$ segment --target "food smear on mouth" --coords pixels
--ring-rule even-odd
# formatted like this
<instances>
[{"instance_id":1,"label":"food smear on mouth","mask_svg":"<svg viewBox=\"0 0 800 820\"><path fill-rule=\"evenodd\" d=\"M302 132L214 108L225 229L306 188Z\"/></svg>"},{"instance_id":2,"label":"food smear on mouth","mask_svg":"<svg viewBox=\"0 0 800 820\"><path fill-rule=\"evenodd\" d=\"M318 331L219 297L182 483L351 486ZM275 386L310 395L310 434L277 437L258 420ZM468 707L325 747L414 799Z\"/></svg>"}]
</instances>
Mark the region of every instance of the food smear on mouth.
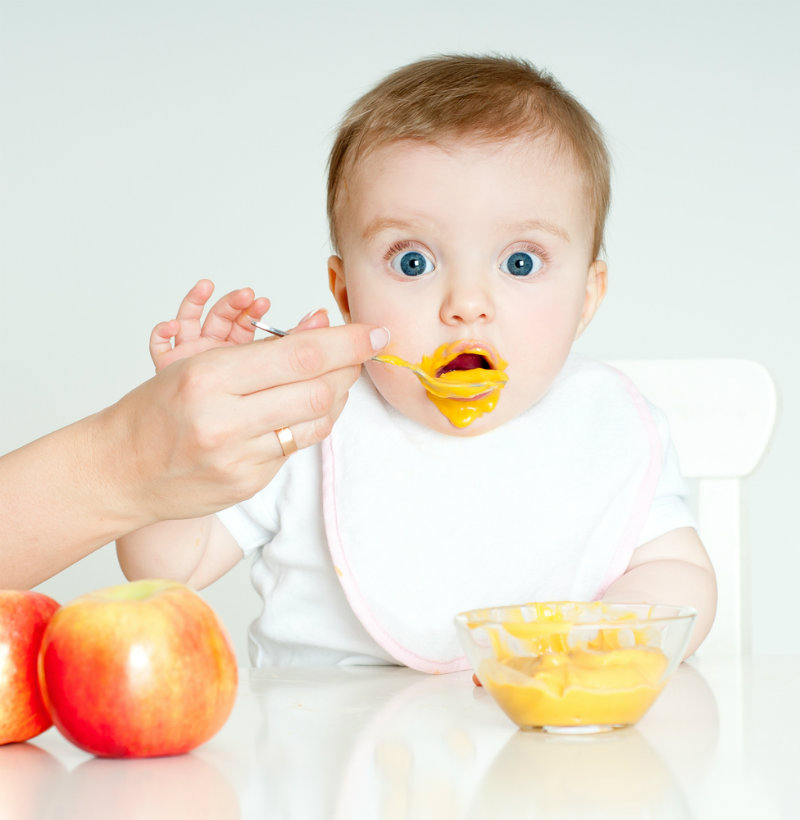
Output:
<instances>
[{"instance_id":1,"label":"food smear on mouth","mask_svg":"<svg viewBox=\"0 0 800 820\"><path fill-rule=\"evenodd\" d=\"M429 398L437 408L455 427L464 428L484 414L492 411L497 404L500 392L509 379L504 369L508 364L482 345L467 346L463 341L440 346L431 356L423 356L420 365L413 365L396 356L388 355L377 356L377 360L418 370L415 374L423 385Z\"/></svg>"},{"instance_id":2,"label":"food smear on mouth","mask_svg":"<svg viewBox=\"0 0 800 820\"><path fill-rule=\"evenodd\" d=\"M495 658L483 660L478 671L479 679L510 718L523 728L596 726L609 727L629 725L637 722L649 708L665 684L668 660L647 628L621 628L619 623L595 630L584 639L577 638L563 614L572 604L564 602L555 605L529 604L540 609L534 621L505 623L496 633L487 625L476 623L470 626L488 628L495 648Z\"/></svg>"}]
</instances>

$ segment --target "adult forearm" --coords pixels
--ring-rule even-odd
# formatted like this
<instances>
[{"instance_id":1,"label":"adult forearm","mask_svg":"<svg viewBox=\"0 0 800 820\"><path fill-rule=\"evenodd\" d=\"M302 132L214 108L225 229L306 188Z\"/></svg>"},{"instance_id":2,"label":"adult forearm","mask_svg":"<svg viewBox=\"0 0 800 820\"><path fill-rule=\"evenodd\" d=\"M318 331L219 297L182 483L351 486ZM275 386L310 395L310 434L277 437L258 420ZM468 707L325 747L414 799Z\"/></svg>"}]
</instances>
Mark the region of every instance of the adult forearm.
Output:
<instances>
[{"instance_id":1,"label":"adult forearm","mask_svg":"<svg viewBox=\"0 0 800 820\"><path fill-rule=\"evenodd\" d=\"M658 603L693 606L698 613L685 657L691 655L705 638L712 625L716 608L716 581L712 570L686 561L665 559L642 564L630 569L610 586L603 597L605 601Z\"/></svg>"},{"instance_id":2,"label":"adult forearm","mask_svg":"<svg viewBox=\"0 0 800 820\"><path fill-rule=\"evenodd\" d=\"M46 436L0 458L0 588L28 588L41 582L127 531L151 522L144 507L136 503L136 494L130 484L134 473L127 468L123 425L115 416L113 407Z\"/></svg>"}]
</instances>

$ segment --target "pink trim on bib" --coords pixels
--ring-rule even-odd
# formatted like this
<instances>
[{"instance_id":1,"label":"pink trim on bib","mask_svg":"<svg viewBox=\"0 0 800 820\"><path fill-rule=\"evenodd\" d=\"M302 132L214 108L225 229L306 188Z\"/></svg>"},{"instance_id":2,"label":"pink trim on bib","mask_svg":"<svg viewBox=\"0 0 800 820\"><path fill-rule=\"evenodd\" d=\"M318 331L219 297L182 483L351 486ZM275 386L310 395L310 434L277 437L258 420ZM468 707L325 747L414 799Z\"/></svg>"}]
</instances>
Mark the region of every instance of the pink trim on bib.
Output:
<instances>
[{"instance_id":1,"label":"pink trim on bib","mask_svg":"<svg viewBox=\"0 0 800 820\"><path fill-rule=\"evenodd\" d=\"M615 368L610 368L618 374L621 382L630 396L645 429L650 447L651 457L647 470L641 482L632 513L596 597L602 596L610 585L624 573L629 563L648 515L663 467L663 448L660 435L652 413L645 399L627 375Z\"/></svg>"},{"instance_id":2,"label":"pink trim on bib","mask_svg":"<svg viewBox=\"0 0 800 820\"><path fill-rule=\"evenodd\" d=\"M436 674L468 670L472 667L464 656L441 662L420 656L402 645L388 632L373 612L366 598L355 580L346 555L336 513L335 456L330 435L321 445L323 461L322 494L324 519L328 545L337 575L353 612L374 640L400 663L419 671Z\"/></svg>"}]
</instances>

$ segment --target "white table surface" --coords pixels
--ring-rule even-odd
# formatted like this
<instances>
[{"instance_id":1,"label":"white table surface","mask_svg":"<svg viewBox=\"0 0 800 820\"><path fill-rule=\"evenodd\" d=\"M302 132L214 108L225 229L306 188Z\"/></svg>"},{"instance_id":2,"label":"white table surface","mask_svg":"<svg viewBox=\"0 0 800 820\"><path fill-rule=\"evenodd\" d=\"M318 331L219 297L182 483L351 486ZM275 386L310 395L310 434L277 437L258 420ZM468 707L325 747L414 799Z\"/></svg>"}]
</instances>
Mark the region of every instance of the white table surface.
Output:
<instances>
[{"instance_id":1,"label":"white table surface","mask_svg":"<svg viewBox=\"0 0 800 820\"><path fill-rule=\"evenodd\" d=\"M596 736L568 737L519 732L483 690L474 688L468 673L429 677L400 667L242 670L238 699L230 719L217 735L189 756L132 761L95 759L69 744L54 728L28 743L0 747L0 818L139 818L278 818L359 820L449 818L800 818L800 656L767 656L741 659L693 660L681 666L656 703L636 727Z\"/></svg>"}]
</instances>

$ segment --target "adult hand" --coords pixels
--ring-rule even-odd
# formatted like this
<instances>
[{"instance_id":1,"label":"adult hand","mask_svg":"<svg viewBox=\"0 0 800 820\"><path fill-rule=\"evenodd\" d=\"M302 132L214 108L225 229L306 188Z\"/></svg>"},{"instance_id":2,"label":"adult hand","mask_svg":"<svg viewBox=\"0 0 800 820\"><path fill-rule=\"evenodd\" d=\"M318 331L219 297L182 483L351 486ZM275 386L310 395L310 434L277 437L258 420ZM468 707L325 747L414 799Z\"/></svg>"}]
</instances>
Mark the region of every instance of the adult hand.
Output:
<instances>
[{"instance_id":1,"label":"adult hand","mask_svg":"<svg viewBox=\"0 0 800 820\"><path fill-rule=\"evenodd\" d=\"M298 448L310 446L326 437L345 403L348 390L358 376L361 364L388 344L388 332L383 328L352 324L330 328L325 313L316 313L300 324L290 336L231 347L215 349L175 362L105 412L110 441L126 440L128 456L121 469L128 472L115 483L137 502L148 521L206 515L251 496L269 482L285 459L275 431L288 426Z\"/></svg>"}]
</instances>

